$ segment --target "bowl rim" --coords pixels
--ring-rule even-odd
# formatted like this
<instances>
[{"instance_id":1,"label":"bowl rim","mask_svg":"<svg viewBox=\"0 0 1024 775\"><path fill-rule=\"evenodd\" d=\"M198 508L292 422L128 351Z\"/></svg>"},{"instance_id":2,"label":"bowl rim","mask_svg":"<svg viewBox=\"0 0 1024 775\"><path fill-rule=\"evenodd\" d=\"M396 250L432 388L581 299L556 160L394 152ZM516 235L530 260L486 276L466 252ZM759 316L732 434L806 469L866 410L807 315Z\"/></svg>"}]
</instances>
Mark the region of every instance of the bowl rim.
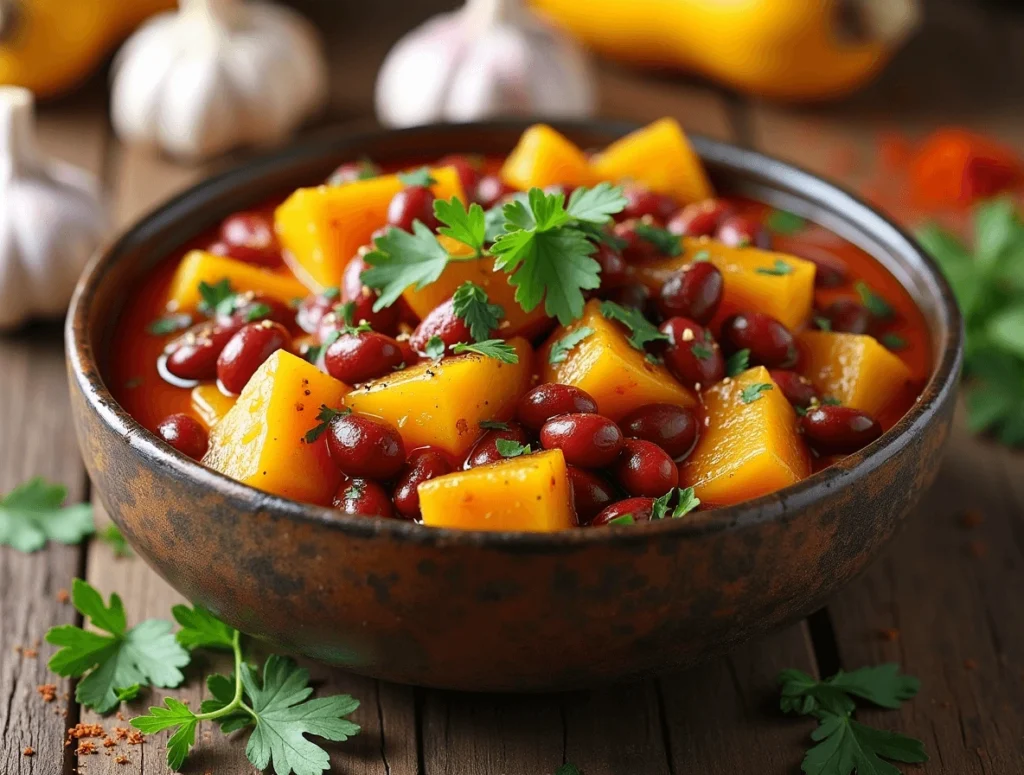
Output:
<instances>
[{"instance_id":1,"label":"bowl rim","mask_svg":"<svg viewBox=\"0 0 1024 775\"><path fill-rule=\"evenodd\" d=\"M907 232L847 190L798 166L746 148L694 134L687 136L702 160L730 168L739 177L755 177L830 210L895 253L909 258L909 270L939 301L937 313L945 335L932 345L937 352L930 376L916 402L896 424L870 445L797 483L770 494L727 507L691 513L686 520L667 520L601 529L571 529L551 533L471 530L425 526L411 521L346 515L330 508L299 502L256 489L204 466L167 445L128 414L105 386L93 348L88 322L94 297L114 266L125 257L132 240L172 215L171 222L197 212L191 200L237 189L247 181L323 156L350 154L357 159L359 146L386 136L428 137L440 133L522 130L537 122L521 118L458 124L434 124L398 130L331 127L305 135L284 148L252 158L204 180L157 205L104 243L90 260L76 286L65 323L65 346L70 375L92 410L137 453L177 477L189 477L252 512L314 525L362 539L383 535L402 542L420 545L547 550L594 544L636 544L664 534L693 537L785 519L814 502L854 486L893 458L932 422L955 390L963 357L963 322L952 289L936 264ZM621 136L642 126L637 122L595 119L549 122L558 131Z\"/></svg>"}]
</instances>

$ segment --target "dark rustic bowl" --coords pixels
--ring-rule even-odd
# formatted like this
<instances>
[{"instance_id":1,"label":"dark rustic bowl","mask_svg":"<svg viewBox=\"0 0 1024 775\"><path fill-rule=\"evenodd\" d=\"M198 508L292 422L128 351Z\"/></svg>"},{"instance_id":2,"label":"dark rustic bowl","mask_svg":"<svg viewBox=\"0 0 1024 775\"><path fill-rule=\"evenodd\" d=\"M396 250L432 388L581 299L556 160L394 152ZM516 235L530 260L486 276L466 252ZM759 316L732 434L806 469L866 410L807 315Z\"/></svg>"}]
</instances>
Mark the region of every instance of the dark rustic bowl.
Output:
<instances>
[{"instance_id":1,"label":"dark rustic bowl","mask_svg":"<svg viewBox=\"0 0 1024 775\"><path fill-rule=\"evenodd\" d=\"M936 367L920 399L898 425L863 451L777 494L681 520L552 534L474 532L426 528L404 521L352 517L268 495L200 466L148 433L116 404L103 380L106 343L126 293L153 264L223 217L288 189L320 180L340 162L366 155L378 160L436 157L451 152L506 153L525 124L503 122L363 134L328 133L205 182L147 216L93 260L77 289L67 322L68 363L77 435L97 493L136 551L183 594L243 631L288 649L373 676L405 683L470 690L532 691L584 686L692 663L812 612L860 571L885 543L935 476L952 419L961 355L961 322L952 294L933 263L893 224L841 190L803 171L745 150L695 137L694 143L720 190L758 198L811 217L868 250L902 281L926 314ZM634 127L620 123L592 122L560 126L583 147L600 146Z\"/></svg>"}]
</instances>

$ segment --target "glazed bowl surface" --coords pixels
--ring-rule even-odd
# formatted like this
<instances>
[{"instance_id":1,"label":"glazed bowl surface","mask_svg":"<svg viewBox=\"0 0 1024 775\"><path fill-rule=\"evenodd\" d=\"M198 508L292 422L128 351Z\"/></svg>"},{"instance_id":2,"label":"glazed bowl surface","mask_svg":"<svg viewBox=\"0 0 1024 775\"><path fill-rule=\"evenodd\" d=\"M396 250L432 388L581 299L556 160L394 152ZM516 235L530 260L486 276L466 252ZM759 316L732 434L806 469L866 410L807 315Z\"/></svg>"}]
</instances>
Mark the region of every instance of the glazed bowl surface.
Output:
<instances>
[{"instance_id":1,"label":"glazed bowl surface","mask_svg":"<svg viewBox=\"0 0 1024 775\"><path fill-rule=\"evenodd\" d=\"M363 133L326 132L196 186L143 218L95 257L80 283L66 323L67 357L76 429L84 458L100 500L139 554L178 590L244 632L297 652L364 674L404 683L464 690L537 691L579 687L631 678L693 663L808 614L863 569L890 537L935 476L952 419L962 352L961 322L950 288L918 246L887 219L835 186L793 167L753 152L697 137L693 141L719 191L760 200L813 219L865 250L897 277L923 311L931 336L933 372L919 400L899 423L866 449L784 491L735 506L654 523L546 534L494 533L428 528L404 521L353 517L284 499L247 487L182 456L143 428L116 403L103 380L111 331L128 290L157 262L231 213L324 178L338 163L367 156L379 161L435 158L456 151L499 155L509 151L527 124L510 121ZM582 147L599 147L636 127L618 121L555 124Z\"/></svg>"}]
</instances>

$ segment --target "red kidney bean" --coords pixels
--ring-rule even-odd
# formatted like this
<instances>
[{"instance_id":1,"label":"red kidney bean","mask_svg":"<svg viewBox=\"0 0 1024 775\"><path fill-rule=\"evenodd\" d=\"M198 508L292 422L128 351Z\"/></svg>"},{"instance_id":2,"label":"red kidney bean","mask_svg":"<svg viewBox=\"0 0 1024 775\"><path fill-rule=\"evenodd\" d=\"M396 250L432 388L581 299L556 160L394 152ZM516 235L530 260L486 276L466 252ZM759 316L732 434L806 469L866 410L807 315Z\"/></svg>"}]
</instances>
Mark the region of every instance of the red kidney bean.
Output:
<instances>
[{"instance_id":1,"label":"red kidney bean","mask_svg":"<svg viewBox=\"0 0 1024 775\"><path fill-rule=\"evenodd\" d=\"M454 167L459 176L464 195L463 200L472 196L476 189L480 176L477 165L464 155L454 154L443 157L437 162L436 167Z\"/></svg>"},{"instance_id":2,"label":"red kidney bean","mask_svg":"<svg viewBox=\"0 0 1024 775\"><path fill-rule=\"evenodd\" d=\"M340 301L338 289L331 289L331 291L309 296L300 303L296 311L296 322L300 329L309 334L318 333L322 321Z\"/></svg>"},{"instance_id":3,"label":"red kidney bean","mask_svg":"<svg viewBox=\"0 0 1024 775\"><path fill-rule=\"evenodd\" d=\"M429 340L435 336L439 337L445 345L445 350L458 342L473 342L469 327L464 320L455 314L453 300L450 298L433 309L418 325L410 338L410 343L417 352L424 353Z\"/></svg>"},{"instance_id":4,"label":"red kidney bean","mask_svg":"<svg viewBox=\"0 0 1024 775\"><path fill-rule=\"evenodd\" d=\"M662 448L651 442L639 439L626 439L623 443L621 452L612 469L617 480L627 492L634 496L655 497L662 496L678 484L678 469L670 456Z\"/></svg>"},{"instance_id":5,"label":"red kidney bean","mask_svg":"<svg viewBox=\"0 0 1024 775\"><path fill-rule=\"evenodd\" d=\"M524 445L529 444L531 440L525 430L518 423L510 422L507 430L487 430L470 450L463 463L463 468L467 470L478 466L496 462L506 459L498 450L496 443L498 439L504 439Z\"/></svg>"},{"instance_id":6,"label":"red kidney bean","mask_svg":"<svg viewBox=\"0 0 1024 775\"><path fill-rule=\"evenodd\" d=\"M333 502L334 507L345 514L355 516L393 518L392 503L387 491L377 482L361 478L352 478L344 481L338 489Z\"/></svg>"},{"instance_id":7,"label":"red kidney bean","mask_svg":"<svg viewBox=\"0 0 1024 775\"><path fill-rule=\"evenodd\" d=\"M771 369L769 373L774 381L788 401L795 407L806 408L814 401L820 397L818 392L809 380L793 371L787 370Z\"/></svg>"},{"instance_id":8,"label":"red kidney bean","mask_svg":"<svg viewBox=\"0 0 1024 775\"><path fill-rule=\"evenodd\" d=\"M878 438L882 433L881 425L868 414L852 408L834 405L821 405L807 412L800 420L800 426L808 440L815 449L826 454L849 453L856 451Z\"/></svg>"},{"instance_id":9,"label":"red kidney bean","mask_svg":"<svg viewBox=\"0 0 1024 775\"><path fill-rule=\"evenodd\" d=\"M658 193L639 185L633 184L624 187L624 193L627 203L622 212L616 217L620 220L633 218L637 219L649 216L659 222L663 222L672 216L676 209L675 201L671 197Z\"/></svg>"},{"instance_id":10,"label":"red kidney bean","mask_svg":"<svg viewBox=\"0 0 1024 775\"><path fill-rule=\"evenodd\" d=\"M192 327L170 342L165 349L166 359L165 368L173 376L183 380L203 381L214 380L217 376L217 361L221 352L240 327L236 325L221 326L211 320Z\"/></svg>"},{"instance_id":11,"label":"red kidney bean","mask_svg":"<svg viewBox=\"0 0 1024 775\"><path fill-rule=\"evenodd\" d=\"M292 339L287 329L279 323L266 320L245 325L228 341L217 360L217 376L221 385L230 393L239 394L259 367L278 349L291 349Z\"/></svg>"},{"instance_id":12,"label":"red kidney bean","mask_svg":"<svg viewBox=\"0 0 1024 775\"><path fill-rule=\"evenodd\" d=\"M737 247L750 246L763 249L771 249L771 237L769 233L760 222L749 216L732 215L725 218L719 225L716 235L717 239L727 245Z\"/></svg>"},{"instance_id":13,"label":"red kidney bean","mask_svg":"<svg viewBox=\"0 0 1024 775\"><path fill-rule=\"evenodd\" d=\"M415 451L411 454L396 483L393 498L395 508L401 517L408 519L417 519L420 515L418 487L421 483L452 472L454 466L442 451L427 447Z\"/></svg>"},{"instance_id":14,"label":"red kidney bean","mask_svg":"<svg viewBox=\"0 0 1024 775\"><path fill-rule=\"evenodd\" d=\"M742 349L750 349L750 363L757 365L763 365L769 368L787 368L796 363L798 352L793 336L783 324L770 316L759 312L744 312L728 317L721 325L720 338L724 349L731 354Z\"/></svg>"},{"instance_id":15,"label":"red kidney bean","mask_svg":"<svg viewBox=\"0 0 1024 775\"><path fill-rule=\"evenodd\" d=\"M614 248L604 243L599 243L595 252L592 256L601 266L601 288L612 288L621 286L627 282L631 274L629 267L620 252Z\"/></svg>"},{"instance_id":16,"label":"red kidney bean","mask_svg":"<svg viewBox=\"0 0 1024 775\"><path fill-rule=\"evenodd\" d=\"M575 509L579 525L589 524L598 514L618 497L615 488L605 480L591 471L570 465L568 469L569 480L573 493Z\"/></svg>"},{"instance_id":17,"label":"red kidney bean","mask_svg":"<svg viewBox=\"0 0 1024 775\"><path fill-rule=\"evenodd\" d=\"M873 319L867 308L858 302L850 299L840 299L830 304L818 315L828 321L827 329L832 331L856 334L866 334L870 330Z\"/></svg>"},{"instance_id":18,"label":"red kidney bean","mask_svg":"<svg viewBox=\"0 0 1024 775\"><path fill-rule=\"evenodd\" d=\"M697 418L690 409L670 404L656 403L640 407L629 413L620 423L624 433L628 437L640 439L656 444L671 456L675 462L679 462L689 455L695 444L698 434Z\"/></svg>"},{"instance_id":19,"label":"red kidney bean","mask_svg":"<svg viewBox=\"0 0 1024 775\"><path fill-rule=\"evenodd\" d=\"M515 193L515 189L507 185L498 177L494 175L487 175L480 178L475 190L474 200L485 209L490 209L498 204L508 195Z\"/></svg>"},{"instance_id":20,"label":"red kidney bean","mask_svg":"<svg viewBox=\"0 0 1024 775\"><path fill-rule=\"evenodd\" d=\"M688 265L671 275L662 286L657 303L663 317L683 316L705 326L713 318L721 302L724 286L722 274L716 266L708 261L699 261Z\"/></svg>"},{"instance_id":21,"label":"red kidney bean","mask_svg":"<svg viewBox=\"0 0 1024 775\"><path fill-rule=\"evenodd\" d=\"M329 346L324 354L324 364L328 374L349 385L355 385L390 373L403 362L405 357L399 344L392 338L374 331L366 331L352 334L343 334Z\"/></svg>"},{"instance_id":22,"label":"red kidney bean","mask_svg":"<svg viewBox=\"0 0 1024 775\"><path fill-rule=\"evenodd\" d=\"M545 423L540 432L540 443L544 449L561 449L567 463L584 468L600 468L611 464L617 456L623 442L622 432L614 422L607 418L595 413L577 413L557 416Z\"/></svg>"},{"instance_id":23,"label":"red kidney bean","mask_svg":"<svg viewBox=\"0 0 1024 775\"><path fill-rule=\"evenodd\" d=\"M196 460L201 460L208 450L208 435L206 430L197 420L190 416L182 413L177 413L166 417L156 428L157 435L165 442L178 451Z\"/></svg>"},{"instance_id":24,"label":"red kidney bean","mask_svg":"<svg viewBox=\"0 0 1024 775\"><path fill-rule=\"evenodd\" d=\"M660 328L661 332L669 336L669 342L663 353L665 365L677 380L690 387L705 387L721 380L725 375L725 361L722 355L721 349L708 330L694 321L681 317L673 317L663 323Z\"/></svg>"},{"instance_id":25,"label":"red kidney bean","mask_svg":"<svg viewBox=\"0 0 1024 775\"><path fill-rule=\"evenodd\" d=\"M595 400L586 392L575 386L553 383L546 383L537 386L520 398L517 407L517 420L532 431L539 431L548 420L559 415L574 413L597 413L598 407Z\"/></svg>"},{"instance_id":26,"label":"red kidney bean","mask_svg":"<svg viewBox=\"0 0 1024 775\"><path fill-rule=\"evenodd\" d=\"M401 308L399 301L378 311L373 311L373 306L379 297L379 292L363 284L360 275L367 267L363 255L357 255L349 261L343 274L340 292L340 303L354 302L353 319L355 323L365 320L376 331L390 335L396 334Z\"/></svg>"},{"instance_id":27,"label":"red kidney bean","mask_svg":"<svg viewBox=\"0 0 1024 775\"><path fill-rule=\"evenodd\" d=\"M221 326L239 326L263 320L269 320L290 328L296 326L296 312L286 304L274 298L256 292L246 292L235 295L233 311L227 315L217 313L216 322Z\"/></svg>"},{"instance_id":28,"label":"red kidney bean","mask_svg":"<svg viewBox=\"0 0 1024 775\"><path fill-rule=\"evenodd\" d=\"M688 205L671 219L667 225L667 229L672 233L682 236L694 237L713 236L724 219L732 213L732 207L723 200L713 199L709 199Z\"/></svg>"},{"instance_id":29,"label":"red kidney bean","mask_svg":"<svg viewBox=\"0 0 1024 775\"><path fill-rule=\"evenodd\" d=\"M619 304L624 307L636 309L646 313L650 302L650 290L645 286L638 283L630 283L609 289L607 293L602 293L601 297Z\"/></svg>"},{"instance_id":30,"label":"red kidney bean","mask_svg":"<svg viewBox=\"0 0 1024 775\"><path fill-rule=\"evenodd\" d=\"M650 522L655 500L649 497L635 497L619 501L608 506L595 517L589 524L594 527L608 524L621 517L632 516L634 522Z\"/></svg>"},{"instance_id":31,"label":"red kidney bean","mask_svg":"<svg viewBox=\"0 0 1024 775\"><path fill-rule=\"evenodd\" d=\"M435 229L439 225L434 214L433 205L435 197L431 190L424 186L408 186L397 193L390 202L387 213L387 221L388 225L412 232L414 220L418 220L431 229Z\"/></svg>"},{"instance_id":32,"label":"red kidney bean","mask_svg":"<svg viewBox=\"0 0 1024 775\"><path fill-rule=\"evenodd\" d=\"M390 424L380 419L367 415L351 413L337 416L330 423L326 436L331 457L336 466L348 476L382 480L390 479L398 473L405 460L404 443L398 431Z\"/></svg>"},{"instance_id":33,"label":"red kidney bean","mask_svg":"<svg viewBox=\"0 0 1024 775\"><path fill-rule=\"evenodd\" d=\"M274 230L272 218L269 214L253 212L243 212L230 216L221 223L219 244L222 254L234 259L266 267L278 267L283 263L280 248Z\"/></svg>"}]
</instances>

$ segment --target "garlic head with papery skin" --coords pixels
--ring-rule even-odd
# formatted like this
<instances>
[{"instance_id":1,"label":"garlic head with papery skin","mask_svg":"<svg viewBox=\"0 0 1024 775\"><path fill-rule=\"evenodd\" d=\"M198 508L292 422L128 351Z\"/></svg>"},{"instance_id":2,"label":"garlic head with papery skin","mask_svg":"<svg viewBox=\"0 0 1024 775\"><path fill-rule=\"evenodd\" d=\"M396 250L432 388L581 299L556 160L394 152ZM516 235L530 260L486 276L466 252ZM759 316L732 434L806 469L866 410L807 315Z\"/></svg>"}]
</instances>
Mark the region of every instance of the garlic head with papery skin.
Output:
<instances>
[{"instance_id":1,"label":"garlic head with papery skin","mask_svg":"<svg viewBox=\"0 0 1024 775\"><path fill-rule=\"evenodd\" d=\"M509 115L534 115L552 118L586 117L595 111L596 91L590 63L577 44L524 7L521 0L469 0L461 10L432 18L403 37L390 51L380 71L376 86L377 115L383 123L393 126L408 126L444 121L462 122Z\"/></svg>"},{"instance_id":2,"label":"garlic head with papery skin","mask_svg":"<svg viewBox=\"0 0 1024 775\"><path fill-rule=\"evenodd\" d=\"M61 316L65 311L81 271L108 231L109 221L95 178L82 169L44 157L37 146L33 95L26 88L0 86L0 330L12 329L31 319Z\"/></svg>"},{"instance_id":3,"label":"garlic head with papery skin","mask_svg":"<svg viewBox=\"0 0 1024 775\"><path fill-rule=\"evenodd\" d=\"M202 159L243 145L269 145L280 141L324 105L327 92L327 68L314 27L294 11L271 3L236 0L180 0L180 10L153 17L128 40L115 61L112 101L112 121L119 136L126 141L156 146L175 157Z\"/></svg>"}]
</instances>

